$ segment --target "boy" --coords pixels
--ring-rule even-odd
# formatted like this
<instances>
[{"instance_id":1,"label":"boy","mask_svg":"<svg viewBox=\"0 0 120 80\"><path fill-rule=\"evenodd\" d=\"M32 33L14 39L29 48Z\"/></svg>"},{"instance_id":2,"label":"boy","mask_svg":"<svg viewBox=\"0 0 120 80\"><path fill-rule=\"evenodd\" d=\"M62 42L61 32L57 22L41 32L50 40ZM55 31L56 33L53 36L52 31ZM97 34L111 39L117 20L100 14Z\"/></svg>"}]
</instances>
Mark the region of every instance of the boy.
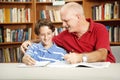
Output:
<instances>
[{"instance_id":1,"label":"boy","mask_svg":"<svg viewBox=\"0 0 120 80\"><path fill-rule=\"evenodd\" d=\"M63 56L67 53L66 52L63 48L58 47L53 41L52 43L52 39L54 35L55 28L51 22L49 20L45 19L41 19L40 21L39 19L36 25L34 30L36 35L38 35L41 41L38 43L33 43L32 46L29 46L28 49L23 57L22 61L26 64L29 65L34 65L35 63L35 61L51 61L49 62L61 61L63 60Z\"/></svg>"}]
</instances>

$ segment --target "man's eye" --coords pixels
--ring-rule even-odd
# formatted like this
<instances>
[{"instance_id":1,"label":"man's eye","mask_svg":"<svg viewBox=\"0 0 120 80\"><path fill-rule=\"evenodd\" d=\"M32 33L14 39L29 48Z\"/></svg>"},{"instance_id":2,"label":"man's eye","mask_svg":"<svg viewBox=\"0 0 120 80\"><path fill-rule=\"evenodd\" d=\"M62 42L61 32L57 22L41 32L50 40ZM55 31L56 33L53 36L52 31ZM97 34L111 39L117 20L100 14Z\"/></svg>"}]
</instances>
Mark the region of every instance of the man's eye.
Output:
<instances>
[{"instance_id":1,"label":"man's eye","mask_svg":"<svg viewBox=\"0 0 120 80\"><path fill-rule=\"evenodd\" d=\"M68 22L66 19L65 22Z\"/></svg>"}]
</instances>

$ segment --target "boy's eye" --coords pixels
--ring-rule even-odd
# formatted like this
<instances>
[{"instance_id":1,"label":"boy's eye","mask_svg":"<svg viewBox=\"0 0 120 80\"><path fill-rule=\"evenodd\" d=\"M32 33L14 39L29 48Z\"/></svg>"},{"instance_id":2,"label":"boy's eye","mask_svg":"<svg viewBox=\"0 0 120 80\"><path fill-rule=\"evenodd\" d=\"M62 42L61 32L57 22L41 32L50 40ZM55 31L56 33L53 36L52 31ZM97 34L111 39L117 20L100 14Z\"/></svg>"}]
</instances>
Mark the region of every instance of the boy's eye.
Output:
<instances>
[{"instance_id":1,"label":"boy's eye","mask_svg":"<svg viewBox=\"0 0 120 80\"><path fill-rule=\"evenodd\" d=\"M49 32L48 31L47 35L51 35L53 33Z\"/></svg>"},{"instance_id":2,"label":"boy's eye","mask_svg":"<svg viewBox=\"0 0 120 80\"><path fill-rule=\"evenodd\" d=\"M51 35L53 33L47 33L47 35ZM40 34L40 36L45 36L45 34Z\"/></svg>"}]
</instances>

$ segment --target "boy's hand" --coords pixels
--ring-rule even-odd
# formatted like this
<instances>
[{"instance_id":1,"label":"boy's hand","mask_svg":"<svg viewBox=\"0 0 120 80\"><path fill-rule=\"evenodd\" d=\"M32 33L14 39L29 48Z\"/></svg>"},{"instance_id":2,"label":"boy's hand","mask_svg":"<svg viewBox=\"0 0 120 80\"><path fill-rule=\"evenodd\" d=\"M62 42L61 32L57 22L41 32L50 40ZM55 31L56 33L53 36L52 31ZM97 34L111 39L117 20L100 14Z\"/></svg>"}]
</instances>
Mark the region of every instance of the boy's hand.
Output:
<instances>
[{"instance_id":1,"label":"boy's hand","mask_svg":"<svg viewBox=\"0 0 120 80\"><path fill-rule=\"evenodd\" d=\"M22 62L28 65L35 65L35 61L36 62L30 55L24 55L22 59Z\"/></svg>"}]
</instances>

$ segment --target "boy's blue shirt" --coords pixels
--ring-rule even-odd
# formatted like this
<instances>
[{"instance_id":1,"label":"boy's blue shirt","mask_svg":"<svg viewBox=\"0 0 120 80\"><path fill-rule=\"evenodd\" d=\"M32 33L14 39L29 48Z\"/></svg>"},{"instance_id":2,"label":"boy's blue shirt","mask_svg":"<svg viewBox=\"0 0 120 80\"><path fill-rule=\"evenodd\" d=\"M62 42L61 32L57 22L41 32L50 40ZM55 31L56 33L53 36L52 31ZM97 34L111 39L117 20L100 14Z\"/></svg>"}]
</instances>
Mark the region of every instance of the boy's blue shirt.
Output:
<instances>
[{"instance_id":1,"label":"boy's blue shirt","mask_svg":"<svg viewBox=\"0 0 120 80\"><path fill-rule=\"evenodd\" d=\"M67 53L66 50L60 47L58 47L54 42L53 44L50 48L46 49L44 47L41 42L39 43L33 43L30 47L29 45L27 52L26 50L26 54L30 55L31 57L38 61L48 61L52 62L59 61L63 61L63 56Z\"/></svg>"}]
</instances>

